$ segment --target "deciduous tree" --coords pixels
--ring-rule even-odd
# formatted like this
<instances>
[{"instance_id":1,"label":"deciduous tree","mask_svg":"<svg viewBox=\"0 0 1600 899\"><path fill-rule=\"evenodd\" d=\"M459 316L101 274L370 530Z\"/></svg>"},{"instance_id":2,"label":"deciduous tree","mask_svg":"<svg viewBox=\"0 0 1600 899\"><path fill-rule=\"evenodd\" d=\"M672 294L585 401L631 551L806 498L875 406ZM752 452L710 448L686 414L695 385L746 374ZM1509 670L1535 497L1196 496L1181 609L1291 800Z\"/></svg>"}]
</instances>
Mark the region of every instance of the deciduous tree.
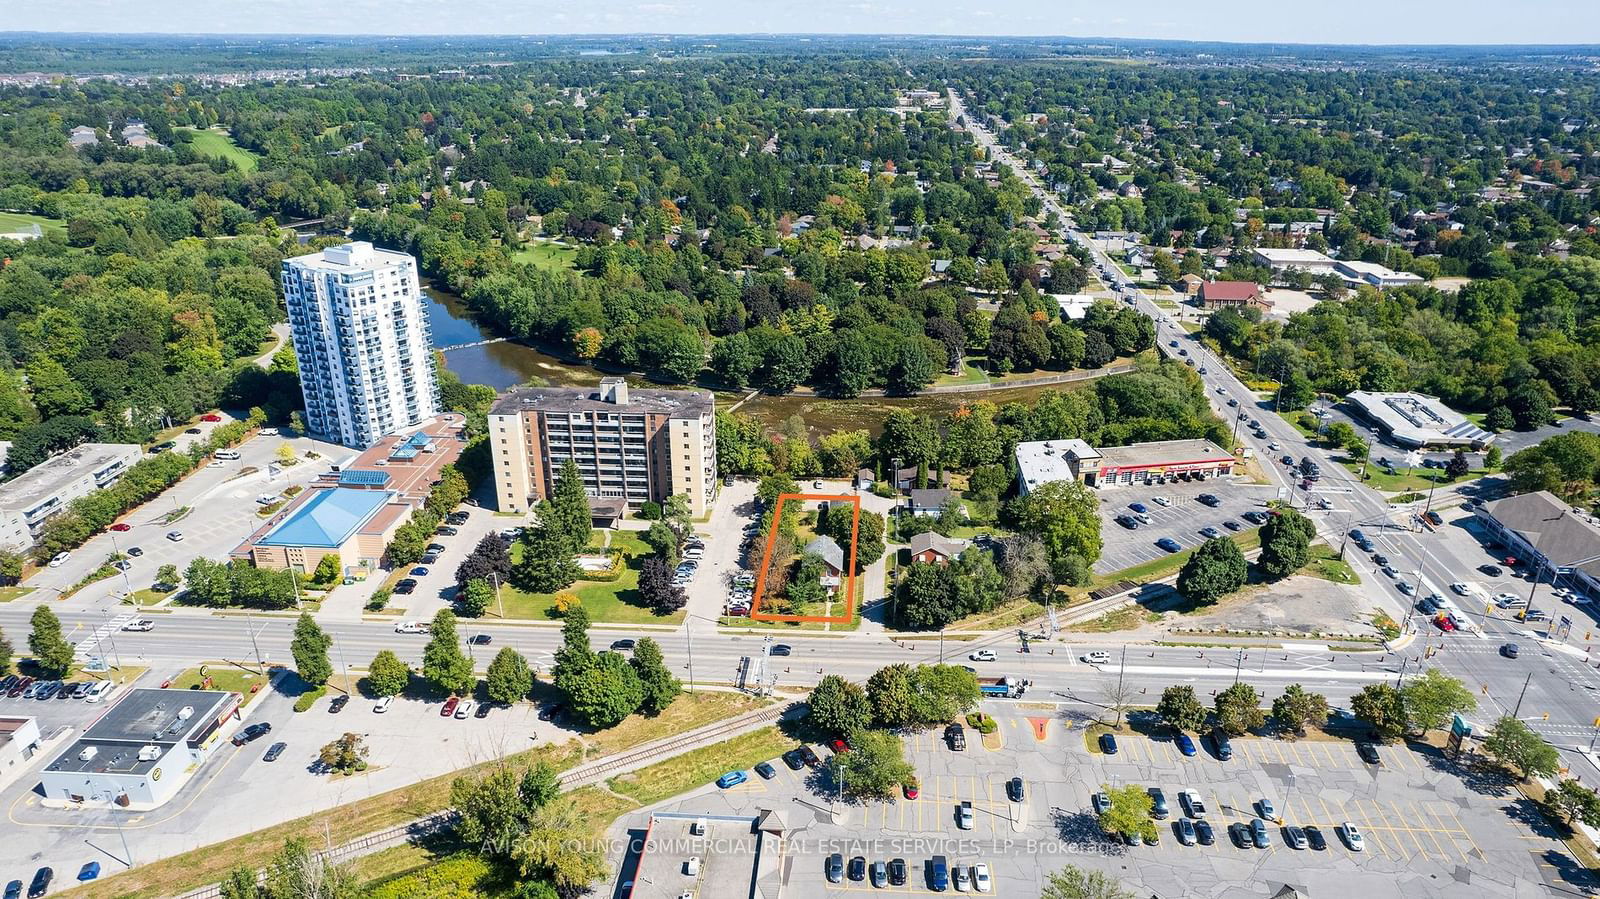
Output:
<instances>
[{"instance_id":1,"label":"deciduous tree","mask_svg":"<svg viewBox=\"0 0 1600 899\"><path fill-rule=\"evenodd\" d=\"M1156 708L1157 715L1172 729L1179 732L1198 732L1204 725L1206 717L1206 709L1196 696L1194 688L1188 685L1175 685L1165 689Z\"/></svg>"},{"instance_id":2,"label":"deciduous tree","mask_svg":"<svg viewBox=\"0 0 1600 899\"><path fill-rule=\"evenodd\" d=\"M861 687L837 675L826 675L811 692L808 702L807 720L823 732L845 738L870 727L872 711L866 694Z\"/></svg>"},{"instance_id":3,"label":"deciduous tree","mask_svg":"<svg viewBox=\"0 0 1600 899\"><path fill-rule=\"evenodd\" d=\"M1236 736L1261 727L1266 719L1260 708L1260 696L1252 686L1243 682L1237 683L1218 693L1214 702L1217 724L1227 732Z\"/></svg>"},{"instance_id":4,"label":"deciduous tree","mask_svg":"<svg viewBox=\"0 0 1600 899\"><path fill-rule=\"evenodd\" d=\"M1180 571L1177 581L1177 590L1195 603L1210 603L1239 589L1247 580L1247 563L1242 552L1234 541L1225 536L1208 540L1193 552Z\"/></svg>"},{"instance_id":5,"label":"deciduous tree","mask_svg":"<svg viewBox=\"0 0 1600 899\"><path fill-rule=\"evenodd\" d=\"M369 666L366 680L368 689L372 693L380 697L395 696L404 691L409 683L411 669L393 651L386 649L378 652Z\"/></svg>"},{"instance_id":6,"label":"deciduous tree","mask_svg":"<svg viewBox=\"0 0 1600 899\"><path fill-rule=\"evenodd\" d=\"M485 692L489 699L503 705L512 705L526 698L534 681L533 675L524 657L510 646L501 647L486 671Z\"/></svg>"},{"instance_id":7,"label":"deciduous tree","mask_svg":"<svg viewBox=\"0 0 1600 899\"><path fill-rule=\"evenodd\" d=\"M1276 725L1282 730L1294 734L1303 734L1308 722L1325 722L1329 712L1328 702L1323 695L1307 691L1300 684L1290 684L1272 704L1272 716Z\"/></svg>"},{"instance_id":8,"label":"deciduous tree","mask_svg":"<svg viewBox=\"0 0 1600 899\"><path fill-rule=\"evenodd\" d=\"M472 663L462 651L456 627L457 617L447 609L442 609L436 613L430 628L430 639L423 653L422 675L438 690L455 695L464 695L472 689L476 681Z\"/></svg>"},{"instance_id":9,"label":"deciduous tree","mask_svg":"<svg viewBox=\"0 0 1600 899\"><path fill-rule=\"evenodd\" d=\"M309 613L302 613L297 621L291 645L291 652L296 662L297 672L302 680L314 686L325 685L332 673L332 667L328 654L333 639L326 635Z\"/></svg>"},{"instance_id":10,"label":"deciduous tree","mask_svg":"<svg viewBox=\"0 0 1600 899\"><path fill-rule=\"evenodd\" d=\"M1512 769L1524 779L1536 776L1549 777L1555 775L1559 762L1558 752L1524 722L1512 716L1504 716L1496 722L1482 744L1484 751L1502 764Z\"/></svg>"}]
</instances>

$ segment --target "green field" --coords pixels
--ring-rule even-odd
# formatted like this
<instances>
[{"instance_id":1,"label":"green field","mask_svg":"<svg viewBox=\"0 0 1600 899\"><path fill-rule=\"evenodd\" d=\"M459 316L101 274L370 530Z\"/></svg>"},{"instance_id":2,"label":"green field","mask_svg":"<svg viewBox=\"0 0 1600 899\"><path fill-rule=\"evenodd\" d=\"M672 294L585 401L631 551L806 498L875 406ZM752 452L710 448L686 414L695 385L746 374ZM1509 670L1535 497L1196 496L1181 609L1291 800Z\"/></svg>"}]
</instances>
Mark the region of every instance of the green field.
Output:
<instances>
[{"instance_id":1,"label":"green field","mask_svg":"<svg viewBox=\"0 0 1600 899\"><path fill-rule=\"evenodd\" d=\"M512 254L512 262L532 264L537 267L554 271L574 269L577 253L577 248L549 242L535 242Z\"/></svg>"},{"instance_id":2,"label":"green field","mask_svg":"<svg viewBox=\"0 0 1600 899\"><path fill-rule=\"evenodd\" d=\"M192 145L197 154L230 161L243 172L248 173L255 171L259 164L259 156L235 144L230 135L223 131L186 129L193 135Z\"/></svg>"},{"instance_id":3,"label":"green field","mask_svg":"<svg viewBox=\"0 0 1600 899\"><path fill-rule=\"evenodd\" d=\"M62 220L50 218L44 216L6 212L0 212L0 233L7 233L24 230L37 223L46 233L55 234L65 234L65 224Z\"/></svg>"},{"instance_id":4,"label":"green field","mask_svg":"<svg viewBox=\"0 0 1600 899\"><path fill-rule=\"evenodd\" d=\"M682 621L685 613L681 610L670 615L658 615L644 604L637 588L640 568L645 557L650 554L649 547L632 532L618 532L612 534L611 547L622 549L625 555L625 566L619 578L613 581L593 581L579 580L562 592L576 595L592 620L598 622L675 624ZM510 585L502 585L500 601L489 606L485 617L501 617L501 603L507 619L553 620L560 617L555 608L553 594L537 594L524 591ZM518 544L512 547L513 562L520 560L522 546Z\"/></svg>"}]
</instances>

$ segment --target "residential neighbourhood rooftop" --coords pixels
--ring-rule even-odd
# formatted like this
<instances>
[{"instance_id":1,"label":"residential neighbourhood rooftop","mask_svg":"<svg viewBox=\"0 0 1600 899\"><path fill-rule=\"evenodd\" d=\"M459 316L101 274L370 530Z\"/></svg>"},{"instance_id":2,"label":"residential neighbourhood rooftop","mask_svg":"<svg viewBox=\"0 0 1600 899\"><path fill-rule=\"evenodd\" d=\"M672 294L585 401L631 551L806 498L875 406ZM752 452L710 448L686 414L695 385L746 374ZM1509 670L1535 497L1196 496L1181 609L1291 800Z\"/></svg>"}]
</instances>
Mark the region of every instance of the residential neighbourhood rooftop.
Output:
<instances>
[{"instance_id":1,"label":"residential neighbourhood rooftop","mask_svg":"<svg viewBox=\"0 0 1600 899\"><path fill-rule=\"evenodd\" d=\"M1092 460L1100 458L1100 453L1083 440L1076 438L1059 440L1022 442L1016 445L1015 454L1018 465L1019 478L1030 487L1034 487L1060 480L1074 480L1078 477L1074 465L1074 460Z\"/></svg>"}]
</instances>

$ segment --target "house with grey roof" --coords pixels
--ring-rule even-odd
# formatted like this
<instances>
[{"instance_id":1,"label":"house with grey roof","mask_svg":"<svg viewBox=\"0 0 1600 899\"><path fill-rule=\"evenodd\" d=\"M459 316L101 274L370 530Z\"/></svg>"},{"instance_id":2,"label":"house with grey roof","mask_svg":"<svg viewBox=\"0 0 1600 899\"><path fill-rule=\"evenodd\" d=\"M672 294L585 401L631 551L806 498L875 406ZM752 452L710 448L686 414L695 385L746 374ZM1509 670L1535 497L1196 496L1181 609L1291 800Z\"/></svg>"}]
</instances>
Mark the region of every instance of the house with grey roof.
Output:
<instances>
[{"instance_id":1,"label":"house with grey roof","mask_svg":"<svg viewBox=\"0 0 1600 899\"><path fill-rule=\"evenodd\" d=\"M821 582L831 595L840 585L845 568L845 552L832 538L825 536L817 536L804 547L804 554L818 556L822 561L826 570Z\"/></svg>"}]
</instances>

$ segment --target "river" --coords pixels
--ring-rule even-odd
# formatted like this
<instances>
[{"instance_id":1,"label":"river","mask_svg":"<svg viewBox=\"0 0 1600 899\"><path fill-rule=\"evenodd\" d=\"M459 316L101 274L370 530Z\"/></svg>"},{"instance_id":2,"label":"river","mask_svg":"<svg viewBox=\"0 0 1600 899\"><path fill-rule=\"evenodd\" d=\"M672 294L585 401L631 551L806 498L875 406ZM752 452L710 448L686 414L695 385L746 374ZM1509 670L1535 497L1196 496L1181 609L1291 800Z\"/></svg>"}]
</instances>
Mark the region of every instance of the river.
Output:
<instances>
[{"instance_id":1,"label":"river","mask_svg":"<svg viewBox=\"0 0 1600 899\"><path fill-rule=\"evenodd\" d=\"M1022 387L978 393L927 394L914 397L868 397L849 401L808 395L756 396L739 409L774 430L791 416L800 415L813 438L840 430L865 428L877 435L889 410L903 407L941 417L964 404L985 401L1001 404L1012 402L1032 403L1047 392L1079 388L1093 382L1079 382L1069 385ZM509 341L454 350L444 353L446 367L465 383L489 385L499 391L530 381L556 386L585 386L597 384L602 374L589 366L574 364L525 345ZM430 283L423 287L425 311L429 318L435 347L452 346L496 337L494 330L476 322L459 297ZM744 398L738 393L717 393L717 405L722 409ZM628 381L646 387L650 382L633 375Z\"/></svg>"}]
</instances>

